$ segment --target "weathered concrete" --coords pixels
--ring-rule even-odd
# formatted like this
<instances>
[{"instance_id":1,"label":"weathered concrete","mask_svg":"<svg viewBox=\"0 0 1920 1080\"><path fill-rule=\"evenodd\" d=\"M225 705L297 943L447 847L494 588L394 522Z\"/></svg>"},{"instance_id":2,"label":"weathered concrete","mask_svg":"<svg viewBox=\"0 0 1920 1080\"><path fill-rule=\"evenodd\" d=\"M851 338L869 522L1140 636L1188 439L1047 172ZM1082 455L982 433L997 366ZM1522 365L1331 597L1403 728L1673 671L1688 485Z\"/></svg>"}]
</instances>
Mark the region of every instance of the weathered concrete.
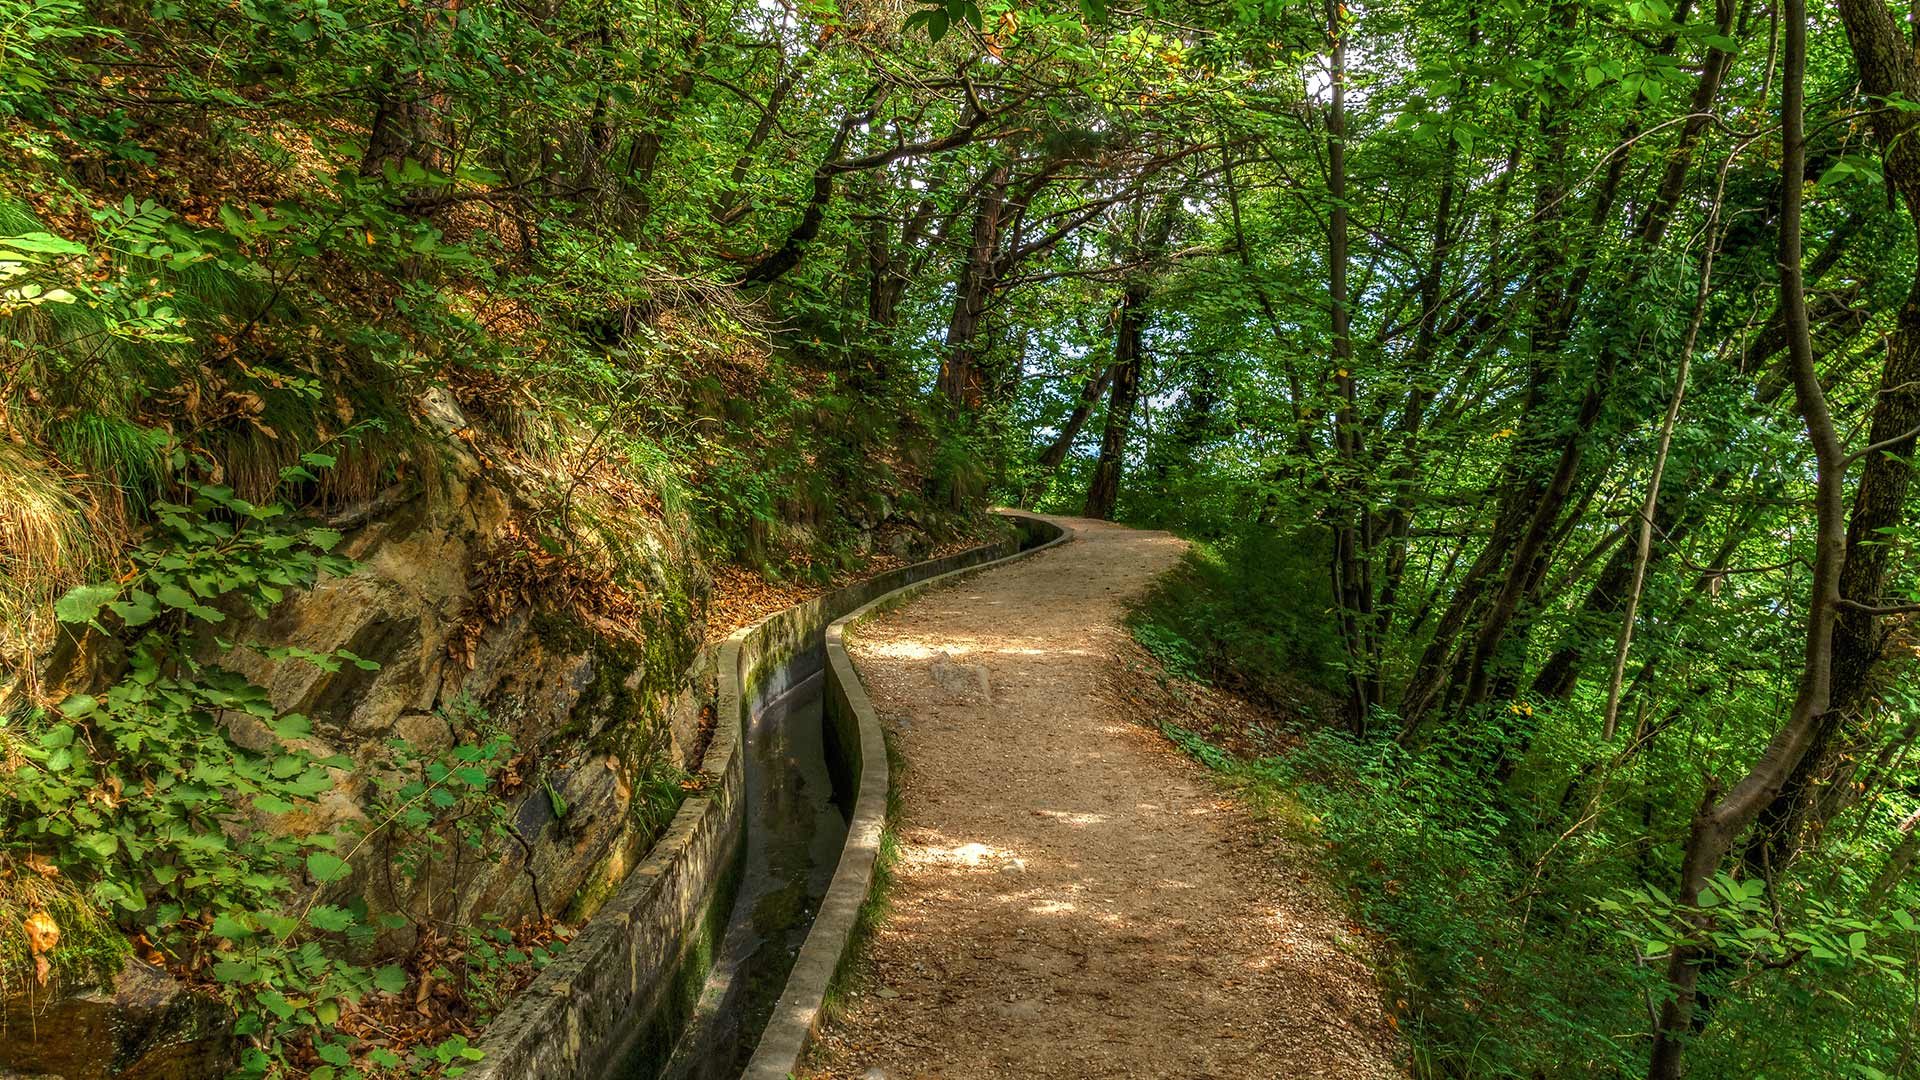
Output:
<instances>
[{"instance_id":1,"label":"weathered concrete","mask_svg":"<svg viewBox=\"0 0 1920 1080\"><path fill-rule=\"evenodd\" d=\"M820 1023L826 996L852 945L862 908L871 891L884 830L890 775L883 730L844 644L848 635L862 622L936 586L1067 541L1071 534L1041 517L1006 512L1027 536L1049 536L1044 542L994 559L925 578L873 598L826 628L825 642L828 664L826 710L839 735L838 744L850 749L858 760L849 763L858 778L857 796L845 846L835 875L742 1080L786 1080L798 1067Z\"/></svg>"},{"instance_id":2,"label":"weathered concrete","mask_svg":"<svg viewBox=\"0 0 1920 1080\"><path fill-rule=\"evenodd\" d=\"M466 1073L469 1080L596 1080L641 1043L677 1029L676 1013L689 1007L706 973L714 923L725 923L744 830L744 758L739 745L755 707L812 673L809 657L829 623L853 610L865 610L904 587L1003 559L1019 549L1012 537L943 558L903 567L795 606L731 636L718 650L718 722L699 773L701 792L685 801L666 834L574 941L563 959L548 968L490 1028L480 1047L487 1057ZM855 827L866 813L885 814L885 755L853 740L842 740L866 762L880 761L879 771L862 769ZM855 887L841 880L847 866L846 855L800 958L803 965L812 949L837 895ZM852 908L856 913L873 871L870 856ZM867 774L878 776L878 801L869 797ZM1039 528L1023 515L1016 523L1023 529ZM829 676L830 684L858 681Z\"/></svg>"}]
</instances>

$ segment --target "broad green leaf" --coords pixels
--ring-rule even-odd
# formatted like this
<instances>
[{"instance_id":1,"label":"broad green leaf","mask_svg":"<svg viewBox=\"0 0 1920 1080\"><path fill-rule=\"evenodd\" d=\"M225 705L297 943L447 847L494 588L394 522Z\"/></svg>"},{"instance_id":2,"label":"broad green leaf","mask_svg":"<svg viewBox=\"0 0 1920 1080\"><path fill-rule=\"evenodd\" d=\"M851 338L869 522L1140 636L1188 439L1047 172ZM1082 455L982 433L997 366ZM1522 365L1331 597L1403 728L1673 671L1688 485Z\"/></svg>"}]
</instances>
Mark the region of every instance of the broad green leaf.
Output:
<instances>
[{"instance_id":1,"label":"broad green leaf","mask_svg":"<svg viewBox=\"0 0 1920 1080\"><path fill-rule=\"evenodd\" d=\"M351 867L345 860L329 852L317 851L309 854L306 859L306 865L309 872L318 882L327 883L343 879L351 873Z\"/></svg>"},{"instance_id":2,"label":"broad green leaf","mask_svg":"<svg viewBox=\"0 0 1920 1080\"><path fill-rule=\"evenodd\" d=\"M373 984L377 989L390 994L398 994L406 988L409 979L400 967L393 965L388 965L380 968L374 973Z\"/></svg>"},{"instance_id":3,"label":"broad green leaf","mask_svg":"<svg viewBox=\"0 0 1920 1080\"><path fill-rule=\"evenodd\" d=\"M92 585L75 587L62 596L55 604L55 614L59 620L69 623L86 623L96 619L102 607L120 595L121 587L114 585Z\"/></svg>"}]
</instances>

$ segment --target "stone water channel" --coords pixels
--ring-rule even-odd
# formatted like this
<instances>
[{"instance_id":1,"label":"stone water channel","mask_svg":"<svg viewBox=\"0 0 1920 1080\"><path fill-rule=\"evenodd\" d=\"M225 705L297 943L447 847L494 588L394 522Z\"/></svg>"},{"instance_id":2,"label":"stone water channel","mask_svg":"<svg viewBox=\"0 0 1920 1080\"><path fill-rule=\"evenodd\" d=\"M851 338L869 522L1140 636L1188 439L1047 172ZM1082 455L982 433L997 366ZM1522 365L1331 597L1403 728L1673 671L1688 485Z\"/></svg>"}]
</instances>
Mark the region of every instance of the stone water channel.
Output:
<instances>
[{"instance_id":1,"label":"stone water channel","mask_svg":"<svg viewBox=\"0 0 1920 1080\"><path fill-rule=\"evenodd\" d=\"M606 1080L732 1080L744 1069L776 1002L838 864L847 833L852 797L851 777L829 765L845 758L829 746L833 733L823 714L824 650L817 644L792 662L790 673L806 672L791 688L754 709L746 745L746 835L733 910L699 1001L665 1063L646 1053L631 1053L610 1064Z\"/></svg>"}]
</instances>

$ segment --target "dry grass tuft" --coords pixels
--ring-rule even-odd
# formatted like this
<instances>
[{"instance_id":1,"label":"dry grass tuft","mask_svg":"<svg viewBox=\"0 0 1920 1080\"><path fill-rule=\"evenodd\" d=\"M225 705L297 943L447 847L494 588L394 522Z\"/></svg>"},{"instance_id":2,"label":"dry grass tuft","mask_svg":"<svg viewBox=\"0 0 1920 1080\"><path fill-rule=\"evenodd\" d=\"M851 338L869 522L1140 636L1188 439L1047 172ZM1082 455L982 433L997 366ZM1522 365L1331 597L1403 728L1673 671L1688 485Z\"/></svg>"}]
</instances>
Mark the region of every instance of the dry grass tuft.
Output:
<instances>
[{"instance_id":1,"label":"dry grass tuft","mask_svg":"<svg viewBox=\"0 0 1920 1080\"><path fill-rule=\"evenodd\" d=\"M53 627L51 604L65 590L82 581L106 542L92 508L48 459L21 445L0 442L0 625L0 658L19 678L31 677L28 658Z\"/></svg>"}]
</instances>

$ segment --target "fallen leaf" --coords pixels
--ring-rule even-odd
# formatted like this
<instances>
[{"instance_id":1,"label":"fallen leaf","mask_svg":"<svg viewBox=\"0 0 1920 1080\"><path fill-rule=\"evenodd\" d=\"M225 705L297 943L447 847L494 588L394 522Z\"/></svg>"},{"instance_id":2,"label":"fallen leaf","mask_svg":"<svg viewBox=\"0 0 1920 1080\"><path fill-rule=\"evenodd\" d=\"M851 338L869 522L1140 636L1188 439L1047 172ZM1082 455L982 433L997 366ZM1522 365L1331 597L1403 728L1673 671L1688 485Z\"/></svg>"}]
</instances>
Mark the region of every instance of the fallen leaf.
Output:
<instances>
[{"instance_id":1,"label":"fallen leaf","mask_svg":"<svg viewBox=\"0 0 1920 1080\"><path fill-rule=\"evenodd\" d=\"M35 911L22 920L30 951L35 960L36 980L40 986L46 987L50 972L50 966L46 956L58 943L61 933L60 928L50 915L43 911Z\"/></svg>"}]
</instances>

